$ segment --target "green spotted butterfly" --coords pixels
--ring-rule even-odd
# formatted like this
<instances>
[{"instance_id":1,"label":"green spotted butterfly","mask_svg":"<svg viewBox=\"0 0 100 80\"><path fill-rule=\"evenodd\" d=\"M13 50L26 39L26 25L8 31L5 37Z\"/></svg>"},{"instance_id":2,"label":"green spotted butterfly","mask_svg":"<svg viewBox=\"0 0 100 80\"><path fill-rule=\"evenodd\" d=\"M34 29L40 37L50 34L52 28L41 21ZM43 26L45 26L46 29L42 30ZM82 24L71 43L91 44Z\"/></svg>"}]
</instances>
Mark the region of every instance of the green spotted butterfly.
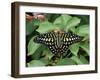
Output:
<instances>
[{"instance_id":1,"label":"green spotted butterfly","mask_svg":"<svg viewBox=\"0 0 100 80\"><path fill-rule=\"evenodd\" d=\"M65 55L67 50L69 46L70 45L74 43L80 42L82 39L83 38L79 36L75 34L74 34L71 32L65 33L67 32L62 32L56 31L58 32L50 32L38 35L34 38L34 42L43 44L47 46L53 54L58 56L61 57L59 56L64 56Z\"/></svg>"}]
</instances>

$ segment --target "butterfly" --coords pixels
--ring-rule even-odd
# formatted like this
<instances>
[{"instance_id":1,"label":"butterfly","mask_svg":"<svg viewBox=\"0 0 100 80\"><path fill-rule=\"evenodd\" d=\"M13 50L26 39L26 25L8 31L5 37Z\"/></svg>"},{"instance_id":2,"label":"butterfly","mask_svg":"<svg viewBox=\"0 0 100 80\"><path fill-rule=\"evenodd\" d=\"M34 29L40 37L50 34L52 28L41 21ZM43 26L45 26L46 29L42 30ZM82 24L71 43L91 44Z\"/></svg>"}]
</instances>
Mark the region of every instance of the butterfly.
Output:
<instances>
[{"instance_id":1,"label":"butterfly","mask_svg":"<svg viewBox=\"0 0 100 80\"><path fill-rule=\"evenodd\" d=\"M75 43L80 42L82 39L82 37L75 34L71 32L66 32L68 33L64 32L59 32L61 31L53 32L54 31L46 33L45 33L37 35L34 39L34 42L46 45L53 54L58 56L59 57L64 56L66 53L69 46L70 45L74 44Z\"/></svg>"}]
</instances>

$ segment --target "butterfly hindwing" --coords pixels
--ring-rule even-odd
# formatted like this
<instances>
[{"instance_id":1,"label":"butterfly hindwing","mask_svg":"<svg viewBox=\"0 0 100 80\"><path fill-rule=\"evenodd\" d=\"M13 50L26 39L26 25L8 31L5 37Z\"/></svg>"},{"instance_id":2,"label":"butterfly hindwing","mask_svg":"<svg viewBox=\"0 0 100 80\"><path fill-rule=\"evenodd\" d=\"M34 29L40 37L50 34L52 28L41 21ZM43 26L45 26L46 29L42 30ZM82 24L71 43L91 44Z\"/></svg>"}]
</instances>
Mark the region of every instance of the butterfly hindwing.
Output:
<instances>
[{"instance_id":1,"label":"butterfly hindwing","mask_svg":"<svg viewBox=\"0 0 100 80\"><path fill-rule=\"evenodd\" d=\"M68 46L65 46L65 45L59 48L58 46L56 49L55 45L53 46L48 46L51 52L57 56L61 56L65 55L68 48Z\"/></svg>"}]
</instances>

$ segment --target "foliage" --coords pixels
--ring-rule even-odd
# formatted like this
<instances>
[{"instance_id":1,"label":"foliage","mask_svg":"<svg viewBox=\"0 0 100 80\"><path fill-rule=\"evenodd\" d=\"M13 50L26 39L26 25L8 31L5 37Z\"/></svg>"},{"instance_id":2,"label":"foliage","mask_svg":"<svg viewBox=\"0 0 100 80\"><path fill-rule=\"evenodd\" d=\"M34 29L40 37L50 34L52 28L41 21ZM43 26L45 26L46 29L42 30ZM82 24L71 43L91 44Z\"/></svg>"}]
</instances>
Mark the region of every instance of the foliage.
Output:
<instances>
[{"instance_id":1,"label":"foliage","mask_svg":"<svg viewBox=\"0 0 100 80\"><path fill-rule=\"evenodd\" d=\"M54 56L46 46L39 44L38 44L33 41L34 37L40 33L43 33L51 31L55 29L59 29L64 30L67 32L71 31L72 32L80 36L82 36L85 38L82 41L69 46L68 53L71 55L66 55L65 57L60 59L56 65L55 63L55 66L62 65L71 65L88 64L89 62L89 16L87 15L75 15L59 14L45 14L44 17L45 15L45 20L40 20L39 18L35 19L29 20L26 19L26 49L27 47L26 53L27 51L26 56L26 60L27 58L26 62L28 67L41 66L47 66L50 62L51 61L53 56Z\"/></svg>"}]
</instances>

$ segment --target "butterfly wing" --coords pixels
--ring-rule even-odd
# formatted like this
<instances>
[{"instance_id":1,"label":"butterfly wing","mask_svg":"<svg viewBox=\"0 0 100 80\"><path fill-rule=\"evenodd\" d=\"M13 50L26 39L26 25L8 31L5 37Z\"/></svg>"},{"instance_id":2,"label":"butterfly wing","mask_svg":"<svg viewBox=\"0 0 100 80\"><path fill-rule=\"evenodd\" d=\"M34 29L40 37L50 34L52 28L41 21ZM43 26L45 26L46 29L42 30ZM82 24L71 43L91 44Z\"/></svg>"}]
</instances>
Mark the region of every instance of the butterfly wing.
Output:
<instances>
[{"instance_id":1,"label":"butterfly wing","mask_svg":"<svg viewBox=\"0 0 100 80\"><path fill-rule=\"evenodd\" d=\"M37 36L34 38L34 42L43 44L47 46L48 46L48 47L53 54L59 56L59 57L64 56L67 52L69 44L70 45L74 43L78 42L82 40L82 37L79 36L75 34L71 33L66 33L58 34L60 33L48 32L50 33L41 34Z\"/></svg>"},{"instance_id":2,"label":"butterfly wing","mask_svg":"<svg viewBox=\"0 0 100 80\"><path fill-rule=\"evenodd\" d=\"M83 38L75 34L68 32L70 33L65 33L63 37L63 41L64 45L68 46L81 41L82 39Z\"/></svg>"},{"instance_id":3,"label":"butterfly wing","mask_svg":"<svg viewBox=\"0 0 100 80\"><path fill-rule=\"evenodd\" d=\"M44 33L46 34L41 34L37 36L34 38L34 42L43 44L47 46L54 45L54 41L55 43L54 38L52 34L53 33Z\"/></svg>"},{"instance_id":4,"label":"butterfly wing","mask_svg":"<svg viewBox=\"0 0 100 80\"><path fill-rule=\"evenodd\" d=\"M53 54L56 54L57 53L56 42L56 35L52 32L49 33L41 34L37 36L34 38L34 42L39 43L46 45Z\"/></svg>"}]
</instances>

